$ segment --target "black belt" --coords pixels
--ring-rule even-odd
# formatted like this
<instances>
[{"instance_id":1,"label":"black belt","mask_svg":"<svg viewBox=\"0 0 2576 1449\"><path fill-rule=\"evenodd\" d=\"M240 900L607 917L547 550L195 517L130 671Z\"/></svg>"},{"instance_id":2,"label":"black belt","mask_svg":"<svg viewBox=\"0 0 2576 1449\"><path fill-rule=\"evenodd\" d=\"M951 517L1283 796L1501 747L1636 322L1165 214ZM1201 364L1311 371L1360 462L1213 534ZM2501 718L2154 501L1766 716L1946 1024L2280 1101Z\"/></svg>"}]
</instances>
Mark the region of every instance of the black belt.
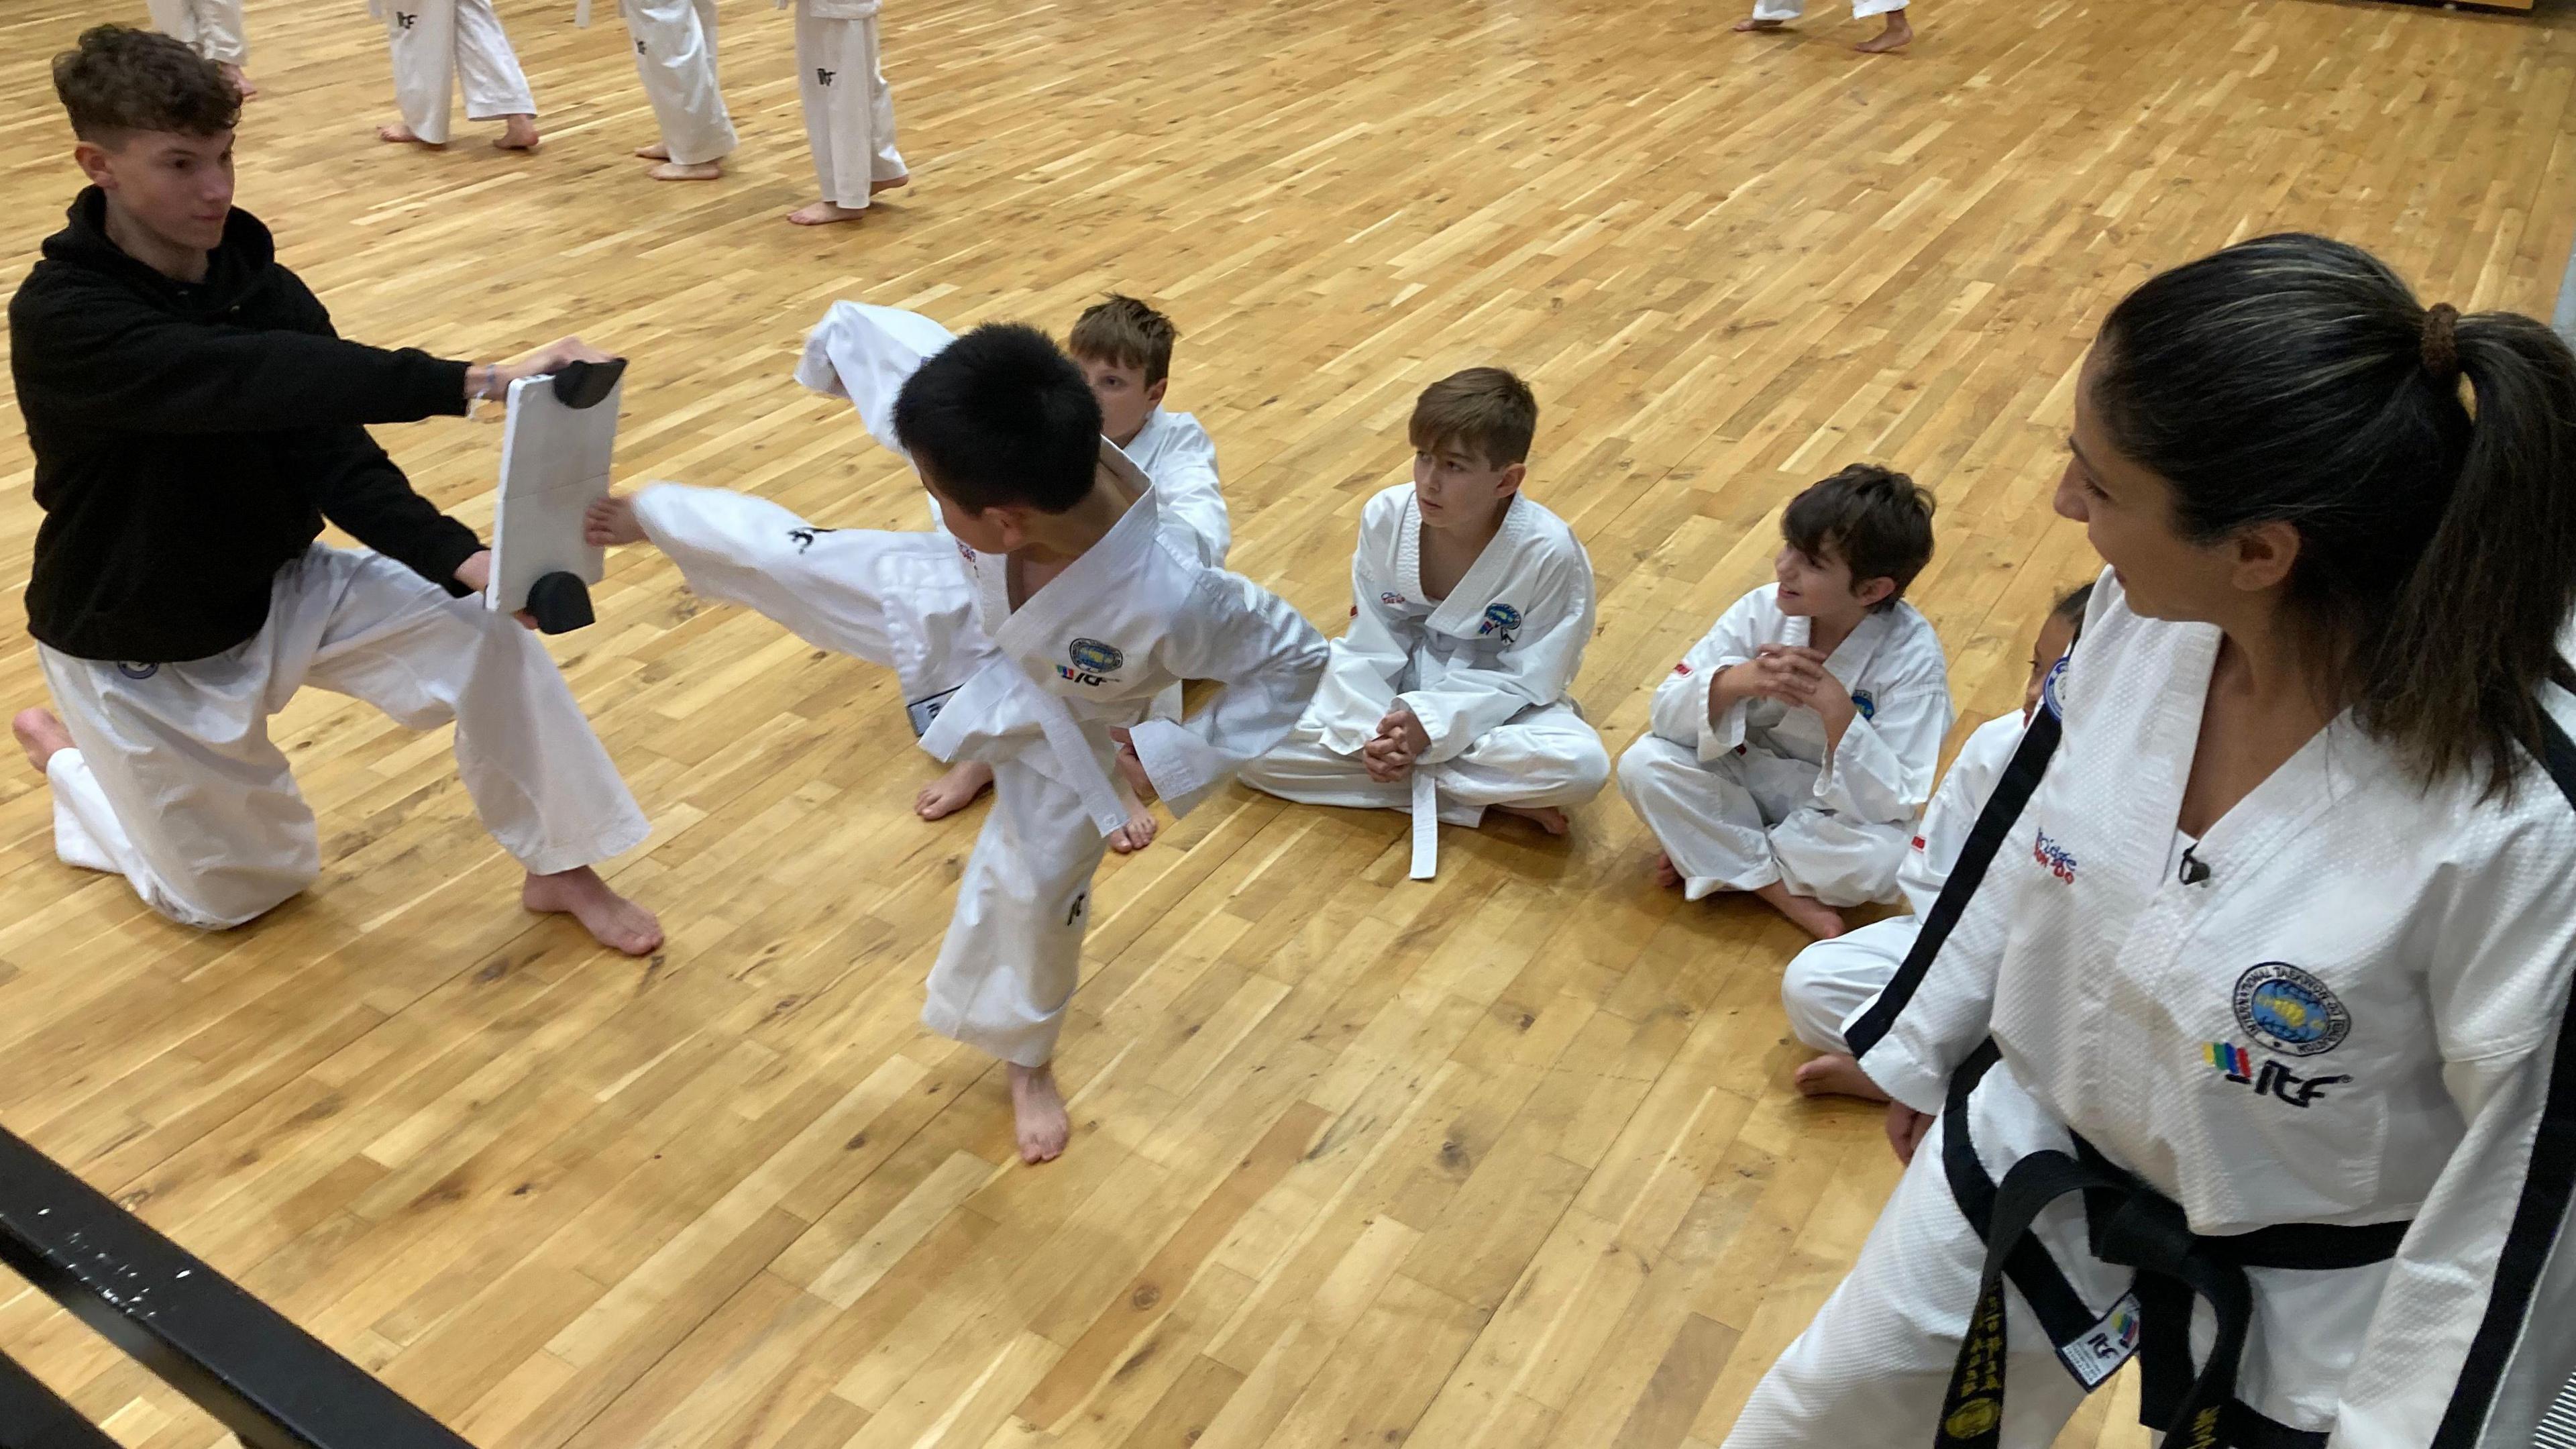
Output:
<instances>
[{"instance_id":1,"label":"black belt","mask_svg":"<svg viewBox=\"0 0 2576 1449\"><path fill-rule=\"evenodd\" d=\"M2323 1449L2327 1435L2284 1426L2235 1398L2235 1385L2251 1320L2250 1268L2341 1271L2392 1258L2410 1224L2402 1222L2361 1226L2281 1224L2234 1236L2193 1234L2183 1210L2076 1138L2074 1154L2050 1150L2023 1157L1995 1184L1980 1162L1968 1129L1968 1098L1999 1055L1989 1041L1953 1075L1945 1117L1944 1169L1961 1211L1988 1245L1980 1291L1942 1408L1935 1449L1990 1449L1999 1442L2004 1396L2006 1320L2002 1281L2008 1274L2056 1344L2075 1343L2097 1321L2031 1229L2041 1210L2069 1193L2083 1193L2090 1251L2103 1262L2136 1270L2142 1424L2169 1435L2169 1449ZM2189 1339L2194 1298L2209 1301L2218 1328L2209 1359L2194 1373Z\"/></svg>"}]
</instances>

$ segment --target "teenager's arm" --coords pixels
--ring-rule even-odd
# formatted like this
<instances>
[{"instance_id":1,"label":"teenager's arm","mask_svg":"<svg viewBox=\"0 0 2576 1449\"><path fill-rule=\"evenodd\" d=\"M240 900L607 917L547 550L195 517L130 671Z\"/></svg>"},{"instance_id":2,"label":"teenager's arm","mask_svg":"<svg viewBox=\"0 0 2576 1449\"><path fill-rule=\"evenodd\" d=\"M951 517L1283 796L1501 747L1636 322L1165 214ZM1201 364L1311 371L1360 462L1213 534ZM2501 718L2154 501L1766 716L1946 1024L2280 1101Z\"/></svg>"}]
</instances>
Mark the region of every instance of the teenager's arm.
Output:
<instances>
[{"instance_id":1,"label":"teenager's arm","mask_svg":"<svg viewBox=\"0 0 2576 1449\"><path fill-rule=\"evenodd\" d=\"M437 359L417 350L387 351L340 339L332 333L326 311L289 273L278 284L294 287L313 330L257 330L184 321L157 310L125 288L106 282L64 284L19 294L11 306L12 361L22 404L58 425L157 434L219 434L411 421L466 412L467 363Z\"/></svg>"},{"instance_id":2,"label":"teenager's arm","mask_svg":"<svg viewBox=\"0 0 2576 1449\"><path fill-rule=\"evenodd\" d=\"M277 450L280 475L303 485L323 516L370 548L401 563L460 598L471 591L454 577L458 565L485 546L472 529L446 516L414 491L407 477L360 426L306 429L282 437Z\"/></svg>"}]
</instances>

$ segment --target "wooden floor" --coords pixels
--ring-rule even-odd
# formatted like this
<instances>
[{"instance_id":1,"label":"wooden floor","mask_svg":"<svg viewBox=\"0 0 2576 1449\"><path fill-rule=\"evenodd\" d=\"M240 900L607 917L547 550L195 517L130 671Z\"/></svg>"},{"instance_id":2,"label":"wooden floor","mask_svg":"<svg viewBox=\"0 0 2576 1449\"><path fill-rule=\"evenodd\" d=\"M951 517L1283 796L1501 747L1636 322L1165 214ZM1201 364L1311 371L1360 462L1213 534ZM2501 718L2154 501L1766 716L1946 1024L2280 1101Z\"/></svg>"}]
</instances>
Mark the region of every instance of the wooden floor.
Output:
<instances>
[{"instance_id":1,"label":"wooden floor","mask_svg":"<svg viewBox=\"0 0 2576 1449\"><path fill-rule=\"evenodd\" d=\"M1060 1165L1015 1166L998 1071L914 1022L973 821L924 827L905 808L933 766L912 747L887 676L690 597L654 555L615 559L599 626L556 642L565 670L658 827L614 875L669 923L667 952L630 963L515 908L513 867L474 824L447 743L314 693L277 722L324 824L325 880L251 929L198 936L149 917L123 884L56 864L41 781L14 769L0 788L0 1118L488 1449L899 1446L1710 1446L1852 1256L1895 1175L1873 1112L1797 1099L1776 989L1792 930L1743 902L1688 906L1646 884L1651 845L1613 792L1580 811L1572 841L1450 831L1436 883L1407 882L1402 821L1226 793L1104 878L1063 1062L1079 1130ZM381 39L355 0L252 0L257 100L241 134L242 197L355 337L486 357L575 331L632 357L624 470L760 492L833 524L916 526L918 494L847 412L789 380L800 332L836 297L1060 327L1106 287L1158 298L1186 331L1172 396L1220 441L1242 569L1336 628L1360 502L1405 474L1404 415L1420 385L1471 362L1519 368L1545 406L1530 490L1579 529L1601 578L1601 622L1578 691L1615 750L1644 727L1648 689L1722 606L1765 576L1783 498L1847 461L1891 461L1939 490L1941 555L1915 592L1949 644L1963 727L2017 701L2028 632L2052 591L2091 572L2081 535L2049 514L2074 366L2106 306L2154 268L2269 228L2315 227L2379 248L2437 300L2547 313L2576 219L2576 14L2499 15L2319 0L1926 0L1912 56L1863 62L1847 17L1774 38L1732 36L1733 0L893 0L884 43L917 185L860 227L800 231L779 218L809 195L785 15L724 0L728 78L744 147L721 184L652 185L626 153L651 133L618 23L572 29L568 0L503 0L549 126L541 155L396 150L369 138L389 94ZM19 276L74 184L42 62L109 4L14 0L0 19L0 275ZM0 1343L134 1446L211 1445L213 1424L13 1279ZM445 421L382 434L426 494L487 526L498 430ZM23 579L35 521L20 426L0 418L0 581ZM2096 1397L2067 1444L2141 1445L2125 1387ZM0 648L0 699L33 703L42 690L24 639Z\"/></svg>"}]
</instances>

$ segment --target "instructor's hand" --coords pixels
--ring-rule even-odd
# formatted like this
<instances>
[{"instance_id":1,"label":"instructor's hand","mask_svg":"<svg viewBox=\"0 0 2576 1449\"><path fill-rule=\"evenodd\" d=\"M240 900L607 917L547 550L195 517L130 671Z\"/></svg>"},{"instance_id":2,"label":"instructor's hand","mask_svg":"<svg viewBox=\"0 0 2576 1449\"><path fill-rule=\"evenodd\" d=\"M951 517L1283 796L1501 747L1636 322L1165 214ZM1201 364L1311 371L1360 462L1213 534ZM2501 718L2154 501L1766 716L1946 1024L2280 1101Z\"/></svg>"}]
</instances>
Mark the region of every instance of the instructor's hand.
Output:
<instances>
[{"instance_id":1,"label":"instructor's hand","mask_svg":"<svg viewBox=\"0 0 2576 1449\"><path fill-rule=\"evenodd\" d=\"M1934 1121L1932 1116L1914 1110L1900 1101L1890 1101L1885 1124L1889 1142L1900 1162L1909 1166L1922 1140Z\"/></svg>"},{"instance_id":2,"label":"instructor's hand","mask_svg":"<svg viewBox=\"0 0 2576 1449\"><path fill-rule=\"evenodd\" d=\"M485 549L471 554L456 567L453 576L458 583L478 595L488 592L492 562L491 550ZM525 628L536 629L536 620L531 613L524 610L515 613L514 617Z\"/></svg>"},{"instance_id":3,"label":"instructor's hand","mask_svg":"<svg viewBox=\"0 0 2576 1449\"><path fill-rule=\"evenodd\" d=\"M533 350L514 360L496 365L492 368L492 397L505 396L510 384L524 378L549 375L576 361L602 363L613 360L610 355L576 337L567 337Z\"/></svg>"}]
</instances>

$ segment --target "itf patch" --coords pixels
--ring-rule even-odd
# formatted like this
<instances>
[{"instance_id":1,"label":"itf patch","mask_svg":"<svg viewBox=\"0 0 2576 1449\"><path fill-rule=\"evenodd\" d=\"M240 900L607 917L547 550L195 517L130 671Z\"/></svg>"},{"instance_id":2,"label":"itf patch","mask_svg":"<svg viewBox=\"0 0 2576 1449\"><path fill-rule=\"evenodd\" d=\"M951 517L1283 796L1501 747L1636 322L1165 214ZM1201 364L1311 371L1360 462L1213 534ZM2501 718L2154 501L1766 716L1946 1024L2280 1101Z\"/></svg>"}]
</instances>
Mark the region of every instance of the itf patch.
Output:
<instances>
[{"instance_id":1,"label":"itf patch","mask_svg":"<svg viewBox=\"0 0 2576 1449\"><path fill-rule=\"evenodd\" d=\"M1515 641L1515 636L1522 623L1522 614L1514 607L1504 603L1495 603L1485 610L1478 632L1479 636L1499 635L1501 642L1508 645Z\"/></svg>"},{"instance_id":2,"label":"itf patch","mask_svg":"<svg viewBox=\"0 0 2576 1449\"><path fill-rule=\"evenodd\" d=\"M2352 1023L2345 1005L2318 977L2285 962L2265 962L2252 967L2239 978L2233 993L2234 1014L2240 1027L2261 1045L2290 1056L2307 1057L2329 1052L2346 1040Z\"/></svg>"}]
</instances>

